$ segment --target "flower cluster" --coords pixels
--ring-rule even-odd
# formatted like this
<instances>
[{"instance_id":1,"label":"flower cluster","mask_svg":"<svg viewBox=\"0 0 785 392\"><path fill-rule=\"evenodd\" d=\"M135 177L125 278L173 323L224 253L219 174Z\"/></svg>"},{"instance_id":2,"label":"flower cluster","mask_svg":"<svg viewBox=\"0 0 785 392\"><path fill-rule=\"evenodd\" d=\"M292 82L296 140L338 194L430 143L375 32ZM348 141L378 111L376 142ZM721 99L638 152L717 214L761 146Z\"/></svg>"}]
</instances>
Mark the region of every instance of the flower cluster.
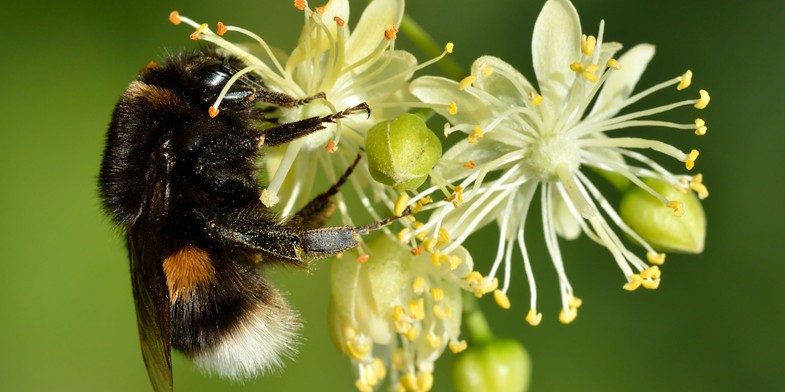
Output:
<instances>
[{"instance_id":1,"label":"flower cluster","mask_svg":"<svg viewBox=\"0 0 785 392\"><path fill-rule=\"evenodd\" d=\"M622 45L604 41L604 22L600 22L598 36L583 35L577 12L568 0L548 0L536 22L532 42L532 56L539 89L505 61L488 55L475 60L469 76L459 82L437 77L424 76L412 82L411 92L447 119L445 135L460 132L468 135L447 151L431 175L433 186L423 195L440 189L450 197L429 206L433 214L413 234L432 231L458 235L433 252L450 255L475 230L494 221L499 225L498 248L488 275L469 276L468 282L478 296L493 290L497 304L508 309L514 244L520 248L532 298L526 320L533 325L539 324L542 317L537 308L537 292L525 240L527 215L539 189L543 230L547 248L559 278L562 306L559 320L566 324L575 319L581 300L575 296L567 276L557 238L572 239L583 233L608 250L626 278L624 289L657 288L665 256L626 223L593 182L587 169L598 172L620 184L620 189L636 188L656 199L655 209L670 208L675 218L698 221L697 252L702 248L703 213L699 203L689 203L695 208L688 211L682 197L666 197L667 189L656 190L660 183L684 193L695 191L700 199L709 195L700 175L676 175L639 150L650 149L682 162L691 171L699 151L684 152L664 142L620 133L635 126L692 130L698 135L706 134L706 123L700 117L689 123L675 123L650 117L685 105L704 109L711 99L704 89L696 97L620 115L620 111L670 86L682 91L692 84L690 71L632 95L633 88L654 54L653 45L639 44L616 59ZM620 237L619 231L647 249L646 262L627 248ZM648 216L647 211L635 211L639 216ZM497 274L504 278L500 289Z\"/></svg>"},{"instance_id":2,"label":"flower cluster","mask_svg":"<svg viewBox=\"0 0 785 392\"><path fill-rule=\"evenodd\" d=\"M699 200L709 195L701 175L675 174L653 158L657 153L676 160L692 171L699 151L683 151L660 140L629 133L630 128L674 128L705 135L707 124L700 117L683 124L653 117L680 107L706 108L710 98L705 90L677 102L619 114L664 89L685 90L692 84L690 71L633 94L634 88L654 54L654 46L640 43L619 56L622 45L605 41L603 21L596 36L583 34L578 14L569 0L547 0L534 26L532 49L536 86L504 60L483 55L472 64L470 76L458 81L426 75L411 81L414 73L443 58L453 47L447 43L442 54L424 63L394 45L404 13L404 0L372 0L350 32L348 0L331 0L323 7L311 8L305 0L293 1L305 22L296 47L287 55L271 47L259 36L243 28L217 23L216 30L173 12L169 19L196 28L190 38L211 42L248 63L238 74L257 73L269 88L297 97L302 105L274 113L283 122L328 115L366 102L372 110L368 117L350 116L264 155L271 181L262 194L262 202L289 217L310 199L316 177L334 182L358 156L367 154L344 188L362 204L362 219L349 209L342 193L336 196L344 225L370 218L378 221L407 207L418 214L401 220L405 228L395 233L390 230L333 261L330 312L331 335L338 349L350 358L357 375L356 388L369 392L386 380L394 391L426 391L432 388L434 363L447 348L461 353L468 345L461 337L462 291L480 297L491 292L499 306L509 309L514 250L519 249L530 292L530 304L526 319L532 326L541 323L535 280L525 240L528 212L538 196L545 244L559 279L562 306L560 322L572 323L582 302L573 292L559 246L559 238L574 239L583 234L607 249L625 277L623 289L658 288L665 251L701 252L706 221ZM499 227L496 251L487 274L475 270L471 255L463 246L467 238L493 222ZM465 134L440 158L442 146L412 109L429 109L446 118L444 135ZM613 207L594 182L599 177L607 179L623 195L620 210ZM624 235L647 251L644 259L631 251L622 239ZM239 33L255 42L251 45L236 44L222 37ZM210 109L213 116L220 110L220 96ZM424 180L431 179L427 189L416 191Z\"/></svg>"}]
</instances>

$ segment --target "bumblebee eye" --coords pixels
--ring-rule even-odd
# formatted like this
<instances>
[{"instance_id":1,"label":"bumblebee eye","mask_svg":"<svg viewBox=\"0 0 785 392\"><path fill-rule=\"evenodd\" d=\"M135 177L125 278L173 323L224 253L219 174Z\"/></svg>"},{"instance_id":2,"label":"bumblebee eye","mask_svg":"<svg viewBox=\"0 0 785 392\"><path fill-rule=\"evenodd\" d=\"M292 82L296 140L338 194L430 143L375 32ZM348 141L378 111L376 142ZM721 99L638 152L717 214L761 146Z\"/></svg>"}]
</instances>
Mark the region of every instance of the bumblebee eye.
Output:
<instances>
[{"instance_id":1,"label":"bumblebee eye","mask_svg":"<svg viewBox=\"0 0 785 392\"><path fill-rule=\"evenodd\" d=\"M224 63L220 63L203 70L198 77L201 82L206 88L211 89L216 87L221 88L225 85L236 71L229 65Z\"/></svg>"}]
</instances>

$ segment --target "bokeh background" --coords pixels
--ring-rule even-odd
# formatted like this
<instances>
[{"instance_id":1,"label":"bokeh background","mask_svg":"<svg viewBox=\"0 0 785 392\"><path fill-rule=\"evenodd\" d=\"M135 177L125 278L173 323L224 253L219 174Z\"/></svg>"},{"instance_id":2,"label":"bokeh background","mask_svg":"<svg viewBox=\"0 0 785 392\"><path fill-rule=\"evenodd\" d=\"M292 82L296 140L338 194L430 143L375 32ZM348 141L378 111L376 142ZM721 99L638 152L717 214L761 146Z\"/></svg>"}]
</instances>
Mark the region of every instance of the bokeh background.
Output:
<instances>
[{"instance_id":1,"label":"bokeh background","mask_svg":"<svg viewBox=\"0 0 785 392\"><path fill-rule=\"evenodd\" d=\"M545 320L537 329L524 322L528 292L523 274L515 275L511 310L500 311L489 297L483 301L497 334L523 341L534 362L532 391L595 390L612 391L785 390L785 322L783 299L785 232L783 198L785 157L785 51L780 49L785 30L785 2L773 1L607 0L574 0L586 31L594 33L601 18L606 19L606 38L628 44L651 41L659 50L639 86L649 86L691 68L695 73L694 84L711 92L713 101L703 115L711 129L703 139L672 131L664 137L685 149L699 147L698 170L704 173L712 195L704 203L710 221L705 253L697 256L669 255L660 290L629 293L620 289L624 281L607 252L584 238L562 244L571 281L584 302L580 317L569 327L559 324L557 283L541 239L533 233L530 239ZM189 45L190 28L173 26L165 19L172 8L209 23L221 20L253 30L278 47L292 48L303 20L289 0L200 2L136 0L130 3L66 0L57 2L16 1L4 4L0 20L5 35L0 74L0 391L142 391L150 389L139 350L126 255L120 240L100 210L95 184L107 125L116 100L141 66ZM301 352L284 372L240 385L201 375L181 355L175 355L175 378L179 391L253 391L352 390L353 377L348 361L337 354L328 337L325 320L328 269L325 264L310 274L282 270L277 279L307 322ZM509 61L531 77L530 37L542 1L410 0L407 10L441 42L455 42L454 58L465 68L479 55L494 54ZM445 355L437 372L436 391L452 390L448 375L451 355ZM364 3L356 0L352 20L357 18ZM675 90L662 100L678 100Z\"/></svg>"}]
</instances>

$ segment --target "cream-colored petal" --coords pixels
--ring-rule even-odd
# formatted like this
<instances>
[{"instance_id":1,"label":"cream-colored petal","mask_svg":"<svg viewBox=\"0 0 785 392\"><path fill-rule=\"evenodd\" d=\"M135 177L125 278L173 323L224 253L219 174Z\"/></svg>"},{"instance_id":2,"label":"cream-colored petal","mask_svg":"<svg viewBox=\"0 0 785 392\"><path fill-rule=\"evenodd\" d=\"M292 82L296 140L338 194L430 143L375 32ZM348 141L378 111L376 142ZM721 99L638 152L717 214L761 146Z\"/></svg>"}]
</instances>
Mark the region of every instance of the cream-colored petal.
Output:
<instances>
[{"instance_id":1,"label":"cream-colored petal","mask_svg":"<svg viewBox=\"0 0 785 392\"><path fill-rule=\"evenodd\" d=\"M391 52L387 50L373 66L365 68L360 74L342 74L337 83L340 96L327 97L332 100L339 99L338 103L332 101L340 106L356 105L361 102L367 102L373 108L373 103L390 103L387 98L399 91L412 76L417 62L416 58L408 52L395 50Z\"/></svg>"},{"instance_id":2,"label":"cream-colored petal","mask_svg":"<svg viewBox=\"0 0 785 392\"><path fill-rule=\"evenodd\" d=\"M580 53L580 47L581 29L579 17L573 5L567 0L548 0L544 6L535 24L532 42L532 53L534 70L544 99L543 104L546 124L550 124L554 116L561 112L571 86L575 78L575 73L569 68L571 64L579 59Z\"/></svg>"},{"instance_id":3,"label":"cream-colored petal","mask_svg":"<svg viewBox=\"0 0 785 392\"><path fill-rule=\"evenodd\" d=\"M562 196L559 192L554 192L552 203L554 222L554 227L557 234L563 238L570 240L576 239L580 235L581 231L580 223L574 215L570 211Z\"/></svg>"},{"instance_id":4,"label":"cream-colored petal","mask_svg":"<svg viewBox=\"0 0 785 392\"><path fill-rule=\"evenodd\" d=\"M384 33L386 29L393 25L398 28L404 12L404 4L403 0L374 0L367 6L347 42L347 47L346 60L348 64L352 64L369 55L376 49L381 41L386 39Z\"/></svg>"},{"instance_id":5,"label":"cream-colored petal","mask_svg":"<svg viewBox=\"0 0 785 392\"><path fill-rule=\"evenodd\" d=\"M438 113L446 118L453 124L463 123L479 125L493 118L492 114L486 103L478 97L466 91L462 91L458 89L458 83L447 78L426 76L417 79L411 83L410 90L417 98L426 103L433 104L444 105L444 107L435 109ZM450 114L447 108L452 102L456 104L457 112L454 114Z\"/></svg>"},{"instance_id":6,"label":"cream-colored petal","mask_svg":"<svg viewBox=\"0 0 785 392\"><path fill-rule=\"evenodd\" d=\"M333 21L336 16L344 20L345 21L349 21L350 15L350 8L348 0L329 0L324 6L324 12L322 15L323 20L326 25L334 24Z\"/></svg>"},{"instance_id":7,"label":"cream-colored petal","mask_svg":"<svg viewBox=\"0 0 785 392\"><path fill-rule=\"evenodd\" d=\"M648 44L639 44L632 48L619 58L618 62L621 67L619 70L609 70L609 72L613 72L608 78L604 85L588 118L597 119L606 119L611 117L618 113L622 108L621 103L630 96L645 69L655 53L655 46Z\"/></svg>"},{"instance_id":8,"label":"cream-colored petal","mask_svg":"<svg viewBox=\"0 0 785 392\"><path fill-rule=\"evenodd\" d=\"M513 150L513 147L505 143L501 143L489 138L483 140L479 143L469 143L468 138L463 138L445 152L434 170L440 177L449 180L453 180L467 177L471 173L481 169L488 163ZM474 168L466 167L470 160L474 163Z\"/></svg>"},{"instance_id":9,"label":"cream-colored petal","mask_svg":"<svg viewBox=\"0 0 785 392\"><path fill-rule=\"evenodd\" d=\"M507 104L513 106L526 106L525 100L529 99L529 93L535 91L530 82L519 72L513 67L504 61L494 56L483 56L475 60L472 66L471 73L475 78L474 85Z\"/></svg>"}]
</instances>

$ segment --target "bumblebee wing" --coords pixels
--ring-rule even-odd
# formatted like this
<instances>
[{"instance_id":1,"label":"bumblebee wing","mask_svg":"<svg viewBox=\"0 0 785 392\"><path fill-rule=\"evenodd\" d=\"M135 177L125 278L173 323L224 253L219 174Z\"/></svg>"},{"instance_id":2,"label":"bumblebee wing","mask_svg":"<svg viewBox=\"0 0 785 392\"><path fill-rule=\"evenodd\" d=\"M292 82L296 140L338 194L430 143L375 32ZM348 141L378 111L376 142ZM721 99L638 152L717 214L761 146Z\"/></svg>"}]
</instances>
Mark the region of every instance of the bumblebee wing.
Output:
<instances>
[{"instance_id":1,"label":"bumblebee wing","mask_svg":"<svg viewBox=\"0 0 785 392\"><path fill-rule=\"evenodd\" d=\"M127 240L131 267L132 283L136 309L140 342L144 361L155 392L172 391L173 385L171 358L170 325L170 304L162 262L158 260L150 242L144 235L130 233Z\"/></svg>"}]
</instances>

